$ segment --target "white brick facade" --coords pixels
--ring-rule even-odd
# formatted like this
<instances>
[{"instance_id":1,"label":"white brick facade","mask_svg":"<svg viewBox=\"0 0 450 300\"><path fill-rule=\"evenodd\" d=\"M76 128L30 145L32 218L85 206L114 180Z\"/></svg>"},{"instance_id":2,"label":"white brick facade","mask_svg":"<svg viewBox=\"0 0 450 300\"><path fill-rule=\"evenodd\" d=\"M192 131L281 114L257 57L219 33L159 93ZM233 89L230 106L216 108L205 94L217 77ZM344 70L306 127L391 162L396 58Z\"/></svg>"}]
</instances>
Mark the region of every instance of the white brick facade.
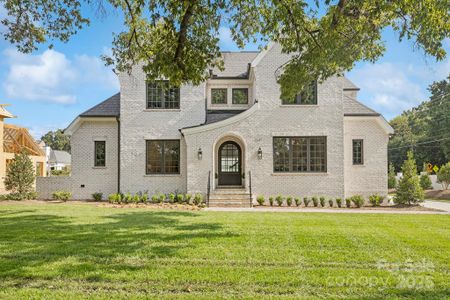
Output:
<instances>
[{"instance_id":1,"label":"white brick facade","mask_svg":"<svg viewBox=\"0 0 450 300\"><path fill-rule=\"evenodd\" d=\"M72 134L72 169L71 188L76 198L89 198L93 192L113 193L118 191L118 178L120 173L120 192L132 192L147 191L151 194L159 192L206 192L209 171L211 175L213 189L217 187L218 149L223 141L235 141L242 149L242 171L245 177L243 184L248 188L249 174L251 170L253 195L276 195L345 197L356 193L366 195L377 193L385 195L387 191L387 148L389 125L382 126L382 117L345 117L343 97L356 97L356 91L344 92L344 80L340 77L333 77L318 86L318 105L281 105L279 88L275 75L277 70L289 57L281 54L279 45L272 45L264 54L255 58L248 78L228 81L213 79L198 86L187 85L180 88L180 110L146 109L146 81L141 66L136 66L130 74L123 73L119 77L121 86L120 97L120 162L118 143L118 129L116 121L84 121ZM280 136L325 136L327 141L327 173L273 173L273 138ZM249 87L249 109L223 121L204 125L207 109L215 109L210 103L210 87L225 87L229 90L240 83ZM180 139L180 175L146 175L146 139ZM93 168L93 141L103 137L107 142L107 167L101 169ZM352 166L352 138L363 138L365 165L361 166ZM202 149L202 159L198 158L198 149ZM262 160L258 156L259 147L262 151ZM232 108L230 104L225 109Z\"/></svg>"}]
</instances>

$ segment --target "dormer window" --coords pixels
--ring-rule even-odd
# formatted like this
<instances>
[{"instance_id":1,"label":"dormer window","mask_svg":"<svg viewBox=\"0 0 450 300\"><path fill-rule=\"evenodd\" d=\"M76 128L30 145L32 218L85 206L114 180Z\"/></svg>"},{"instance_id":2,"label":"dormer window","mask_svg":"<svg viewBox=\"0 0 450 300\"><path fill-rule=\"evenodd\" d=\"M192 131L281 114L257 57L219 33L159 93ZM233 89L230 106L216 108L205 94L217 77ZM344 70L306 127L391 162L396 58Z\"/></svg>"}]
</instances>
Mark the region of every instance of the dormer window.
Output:
<instances>
[{"instance_id":1,"label":"dormer window","mask_svg":"<svg viewBox=\"0 0 450 300\"><path fill-rule=\"evenodd\" d=\"M178 87L174 87L170 85L169 81L165 80L159 80L155 81L147 81L147 109L180 109L180 90Z\"/></svg>"},{"instance_id":2,"label":"dormer window","mask_svg":"<svg viewBox=\"0 0 450 300\"><path fill-rule=\"evenodd\" d=\"M232 104L248 104L248 88L233 88L232 91Z\"/></svg>"},{"instance_id":3,"label":"dormer window","mask_svg":"<svg viewBox=\"0 0 450 300\"><path fill-rule=\"evenodd\" d=\"M292 99L282 99L282 104L285 105L317 105L317 83L318 82L314 81L305 88L302 92L298 94Z\"/></svg>"},{"instance_id":4,"label":"dormer window","mask_svg":"<svg viewBox=\"0 0 450 300\"><path fill-rule=\"evenodd\" d=\"M211 90L211 103L214 104L227 104L227 89L225 88L214 88L212 89Z\"/></svg>"}]
</instances>

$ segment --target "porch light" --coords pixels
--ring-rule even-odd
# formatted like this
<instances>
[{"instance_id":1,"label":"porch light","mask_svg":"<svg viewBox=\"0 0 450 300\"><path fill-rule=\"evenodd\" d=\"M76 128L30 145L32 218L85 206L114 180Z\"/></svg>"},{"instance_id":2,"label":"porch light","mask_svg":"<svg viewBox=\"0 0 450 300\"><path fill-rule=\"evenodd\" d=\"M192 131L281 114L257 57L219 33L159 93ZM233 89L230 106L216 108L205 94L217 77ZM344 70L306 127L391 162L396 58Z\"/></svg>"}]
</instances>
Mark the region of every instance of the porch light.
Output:
<instances>
[{"instance_id":1,"label":"porch light","mask_svg":"<svg viewBox=\"0 0 450 300\"><path fill-rule=\"evenodd\" d=\"M197 156L198 154L198 159L201 160L202 158L202 151L201 146L198 150Z\"/></svg>"},{"instance_id":2,"label":"porch light","mask_svg":"<svg viewBox=\"0 0 450 300\"><path fill-rule=\"evenodd\" d=\"M257 153L258 155L258 159L262 159L262 150L260 146Z\"/></svg>"}]
</instances>

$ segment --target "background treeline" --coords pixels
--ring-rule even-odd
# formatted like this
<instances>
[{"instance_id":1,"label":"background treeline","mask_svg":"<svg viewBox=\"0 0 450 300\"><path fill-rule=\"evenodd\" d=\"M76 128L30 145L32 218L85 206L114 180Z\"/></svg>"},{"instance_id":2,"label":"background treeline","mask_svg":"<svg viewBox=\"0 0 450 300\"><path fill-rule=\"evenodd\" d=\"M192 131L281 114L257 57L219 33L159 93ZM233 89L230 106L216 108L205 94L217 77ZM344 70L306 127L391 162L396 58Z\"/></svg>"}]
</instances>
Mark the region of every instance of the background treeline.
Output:
<instances>
[{"instance_id":1,"label":"background treeline","mask_svg":"<svg viewBox=\"0 0 450 300\"><path fill-rule=\"evenodd\" d=\"M407 151L412 150L417 162L418 171L422 171L423 163L429 163L440 166L450 161L450 74L446 79L432 83L429 87L431 94L430 99L422 103L418 106L404 112L389 122L396 132L391 138L389 144L389 161L393 164L396 171L399 171L402 163L407 157Z\"/></svg>"}]
</instances>

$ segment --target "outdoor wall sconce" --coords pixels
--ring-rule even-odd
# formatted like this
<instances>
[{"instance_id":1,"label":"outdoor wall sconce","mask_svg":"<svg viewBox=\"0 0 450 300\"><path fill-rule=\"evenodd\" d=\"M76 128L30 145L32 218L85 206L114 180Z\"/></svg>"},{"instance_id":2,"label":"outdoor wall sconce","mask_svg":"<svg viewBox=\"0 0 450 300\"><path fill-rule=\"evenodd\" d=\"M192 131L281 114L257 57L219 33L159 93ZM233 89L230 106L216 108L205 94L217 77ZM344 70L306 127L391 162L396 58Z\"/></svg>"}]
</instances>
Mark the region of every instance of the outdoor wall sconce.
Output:
<instances>
[{"instance_id":1,"label":"outdoor wall sconce","mask_svg":"<svg viewBox=\"0 0 450 300\"><path fill-rule=\"evenodd\" d=\"M258 155L258 159L262 159L262 150L260 146L257 153Z\"/></svg>"},{"instance_id":2,"label":"outdoor wall sconce","mask_svg":"<svg viewBox=\"0 0 450 300\"><path fill-rule=\"evenodd\" d=\"M198 150L197 156L198 154L198 159L201 160L202 158L202 150L200 147Z\"/></svg>"}]
</instances>

